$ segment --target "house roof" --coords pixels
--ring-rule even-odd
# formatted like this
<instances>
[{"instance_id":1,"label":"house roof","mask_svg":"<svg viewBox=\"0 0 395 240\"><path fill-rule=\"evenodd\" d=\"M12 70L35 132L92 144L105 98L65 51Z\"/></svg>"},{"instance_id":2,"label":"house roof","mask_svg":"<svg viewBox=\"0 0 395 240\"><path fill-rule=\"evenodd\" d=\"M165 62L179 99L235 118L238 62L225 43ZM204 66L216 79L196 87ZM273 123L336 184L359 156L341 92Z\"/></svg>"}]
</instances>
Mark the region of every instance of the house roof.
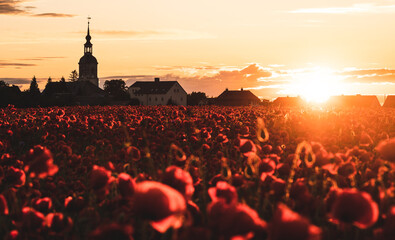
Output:
<instances>
[{"instance_id":1,"label":"house roof","mask_svg":"<svg viewBox=\"0 0 395 240\"><path fill-rule=\"evenodd\" d=\"M328 104L331 105L347 107L380 107L380 103L375 95L343 95L341 96L333 96L328 100Z\"/></svg>"},{"instance_id":2,"label":"house roof","mask_svg":"<svg viewBox=\"0 0 395 240\"><path fill-rule=\"evenodd\" d=\"M302 98L298 96L299 97L290 97L286 96L288 97L280 97L276 98L273 102L274 105L283 106L290 106L288 107L295 106L300 106L304 104L305 103L303 99Z\"/></svg>"},{"instance_id":3,"label":"house roof","mask_svg":"<svg viewBox=\"0 0 395 240\"><path fill-rule=\"evenodd\" d=\"M138 90L134 93L137 94L166 94L176 83L177 85L177 81L159 81L155 82L151 81L138 81L136 82L129 87L132 88L138 88Z\"/></svg>"},{"instance_id":4,"label":"house roof","mask_svg":"<svg viewBox=\"0 0 395 240\"><path fill-rule=\"evenodd\" d=\"M391 95L387 96L387 97L384 103L383 107L395 107L395 95Z\"/></svg>"},{"instance_id":5,"label":"house roof","mask_svg":"<svg viewBox=\"0 0 395 240\"><path fill-rule=\"evenodd\" d=\"M74 96L103 96L106 94L105 91L88 81L77 81L75 82L53 82L47 83L47 84L43 92L43 94L49 96L49 95L58 94L70 94Z\"/></svg>"},{"instance_id":6,"label":"house roof","mask_svg":"<svg viewBox=\"0 0 395 240\"><path fill-rule=\"evenodd\" d=\"M224 92L220 94L217 98L217 104L224 105L247 105L253 103L259 103L260 101L261 100L250 91L248 90L225 90Z\"/></svg>"}]
</instances>

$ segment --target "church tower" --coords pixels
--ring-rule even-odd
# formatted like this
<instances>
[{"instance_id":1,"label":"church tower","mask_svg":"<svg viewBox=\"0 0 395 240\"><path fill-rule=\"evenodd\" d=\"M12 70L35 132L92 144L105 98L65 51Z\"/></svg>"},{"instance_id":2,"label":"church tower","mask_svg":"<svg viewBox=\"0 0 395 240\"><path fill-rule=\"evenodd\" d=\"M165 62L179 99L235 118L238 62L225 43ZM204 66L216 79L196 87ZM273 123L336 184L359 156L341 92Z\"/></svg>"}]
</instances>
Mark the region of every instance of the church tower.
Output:
<instances>
[{"instance_id":1,"label":"church tower","mask_svg":"<svg viewBox=\"0 0 395 240\"><path fill-rule=\"evenodd\" d=\"M88 81L92 83L96 86L100 85L99 84L99 80L97 74L97 67L98 63L96 58L92 55L92 45L91 41L90 30L89 28L90 22L89 23L90 18L88 18L88 27L87 31L86 42L84 45L84 56L80 58L79 65L79 77L78 81Z\"/></svg>"}]
</instances>

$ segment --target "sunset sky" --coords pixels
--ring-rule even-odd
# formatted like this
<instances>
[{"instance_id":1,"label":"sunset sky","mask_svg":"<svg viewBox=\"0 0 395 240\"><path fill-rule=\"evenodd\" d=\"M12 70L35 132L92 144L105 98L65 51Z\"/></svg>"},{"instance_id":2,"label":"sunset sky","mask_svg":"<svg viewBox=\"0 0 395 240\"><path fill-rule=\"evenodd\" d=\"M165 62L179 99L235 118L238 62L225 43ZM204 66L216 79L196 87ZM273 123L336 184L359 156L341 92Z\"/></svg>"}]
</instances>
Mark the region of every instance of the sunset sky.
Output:
<instances>
[{"instance_id":1,"label":"sunset sky","mask_svg":"<svg viewBox=\"0 0 395 240\"><path fill-rule=\"evenodd\" d=\"M93 54L99 61L99 76L101 87L105 80L122 78L130 86L135 80L152 80L155 76L164 80L178 80L187 92L202 91L211 96L218 96L224 89L250 89L261 98L272 99L278 96L297 95L314 98L313 92L319 95L324 92L331 95L346 94L395 94L395 0L368 1L364 0L281 0L273 1L251 0L166 0L81 0L28 0L0 0L0 79L27 89L34 74L39 80L39 86L42 91L49 76L56 81L63 76L67 78L72 70L78 69L78 61L83 54L88 16L92 17L91 26Z\"/></svg>"}]
</instances>

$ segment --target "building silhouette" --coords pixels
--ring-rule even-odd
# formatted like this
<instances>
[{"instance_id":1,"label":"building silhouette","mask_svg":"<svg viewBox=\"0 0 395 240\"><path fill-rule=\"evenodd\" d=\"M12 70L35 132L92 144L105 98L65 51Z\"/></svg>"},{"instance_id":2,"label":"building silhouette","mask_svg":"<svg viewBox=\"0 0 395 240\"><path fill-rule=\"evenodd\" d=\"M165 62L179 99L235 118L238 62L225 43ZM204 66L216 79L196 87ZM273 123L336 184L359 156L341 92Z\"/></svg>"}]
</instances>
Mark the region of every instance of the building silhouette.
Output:
<instances>
[{"instance_id":1,"label":"building silhouette","mask_svg":"<svg viewBox=\"0 0 395 240\"><path fill-rule=\"evenodd\" d=\"M230 90L226 89L225 91L218 96L215 102L216 105L227 106L240 106L257 105L261 103L260 99L256 96L250 91L241 89L242 90Z\"/></svg>"},{"instance_id":2,"label":"building silhouette","mask_svg":"<svg viewBox=\"0 0 395 240\"><path fill-rule=\"evenodd\" d=\"M79 77L78 81L88 81L95 85L95 86L99 86L99 81L97 71L98 73L98 63L97 59L93 56L93 50L91 41L90 30L90 23L88 20L88 27L87 31L86 42L84 45L84 55L80 58L79 65Z\"/></svg>"},{"instance_id":3,"label":"building silhouette","mask_svg":"<svg viewBox=\"0 0 395 240\"><path fill-rule=\"evenodd\" d=\"M368 108L375 107L379 107L381 106L377 98L377 96L373 95L362 95L358 94L356 95L349 95L333 96L327 101L327 105L333 107L337 107L344 108L342 107L351 108L349 107L354 108L352 107L359 108L363 108L370 107Z\"/></svg>"},{"instance_id":4,"label":"building silhouette","mask_svg":"<svg viewBox=\"0 0 395 240\"><path fill-rule=\"evenodd\" d=\"M177 81L161 81L158 77L153 81L138 81L133 84L129 87L128 91L132 100L138 100L138 105L180 105L187 106L187 93Z\"/></svg>"},{"instance_id":5,"label":"building silhouette","mask_svg":"<svg viewBox=\"0 0 395 240\"><path fill-rule=\"evenodd\" d=\"M295 97L291 97L288 96L284 97L280 97L276 98L273 102L273 106L280 107L303 107L307 104L306 103L300 96Z\"/></svg>"},{"instance_id":6,"label":"building silhouette","mask_svg":"<svg viewBox=\"0 0 395 240\"><path fill-rule=\"evenodd\" d=\"M389 95L385 100L383 107L388 107L395 108L395 95Z\"/></svg>"}]
</instances>

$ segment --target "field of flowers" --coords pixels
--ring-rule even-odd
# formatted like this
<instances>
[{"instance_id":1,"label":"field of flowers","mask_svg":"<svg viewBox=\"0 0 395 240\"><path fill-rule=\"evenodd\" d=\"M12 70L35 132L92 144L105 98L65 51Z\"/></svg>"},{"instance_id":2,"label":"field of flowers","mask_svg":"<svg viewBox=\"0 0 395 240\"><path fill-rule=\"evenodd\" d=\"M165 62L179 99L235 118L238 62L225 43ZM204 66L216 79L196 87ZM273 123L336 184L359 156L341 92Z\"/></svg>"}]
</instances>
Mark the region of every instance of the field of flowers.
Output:
<instances>
[{"instance_id":1,"label":"field of flowers","mask_svg":"<svg viewBox=\"0 0 395 240\"><path fill-rule=\"evenodd\" d=\"M388 109L340 110L334 111L237 107L79 107L19 109L10 106L0 110L0 238L15 239L228 239L308 240L329 239L395 240L395 110Z\"/></svg>"}]
</instances>

